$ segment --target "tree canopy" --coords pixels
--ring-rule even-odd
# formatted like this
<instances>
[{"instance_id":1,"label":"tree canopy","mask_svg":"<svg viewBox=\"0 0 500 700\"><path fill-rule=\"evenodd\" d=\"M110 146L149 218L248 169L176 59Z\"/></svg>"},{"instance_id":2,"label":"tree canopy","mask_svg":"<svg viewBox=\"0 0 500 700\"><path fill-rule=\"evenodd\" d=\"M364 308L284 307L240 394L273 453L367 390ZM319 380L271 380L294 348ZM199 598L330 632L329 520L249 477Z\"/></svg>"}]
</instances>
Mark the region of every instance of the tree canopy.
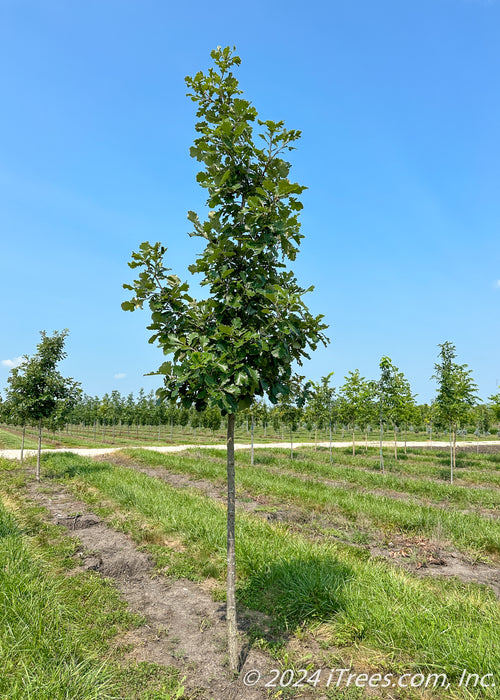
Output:
<instances>
[{"instance_id":1,"label":"tree canopy","mask_svg":"<svg viewBox=\"0 0 500 700\"><path fill-rule=\"evenodd\" d=\"M152 315L150 342L159 342L165 354L171 354L173 359L162 364L158 371L164 376L164 396L201 409L214 404L227 414L249 405L254 396L267 396L273 404L287 391L294 361L300 364L320 342L325 343L323 316L312 316L301 298L307 290L301 287L285 262L295 260L302 237L298 217L302 205L298 198L305 188L289 179L290 165L282 156L293 149L301 132L286 129L283 122L260 121L252 104L243 98L232 69L240 64L239 58L228 47L211 52L215 66L186 79L191 99L198 105L196 130L198 134L190 154L205 166L196 179L207 191L208 217L203 223L192 210L188 215L194 229L190 235L206 239L206 248L188 270L201 276L201 285L207 287L209 294L206 299L195 300L189 293L189 285L165 268L163 259L167 249L161 243L142 243L129 265L143 270L132 285L123 285L135 295L121 306L126 310L133 310L148 302Z\"/></svg>"}]
</instances>

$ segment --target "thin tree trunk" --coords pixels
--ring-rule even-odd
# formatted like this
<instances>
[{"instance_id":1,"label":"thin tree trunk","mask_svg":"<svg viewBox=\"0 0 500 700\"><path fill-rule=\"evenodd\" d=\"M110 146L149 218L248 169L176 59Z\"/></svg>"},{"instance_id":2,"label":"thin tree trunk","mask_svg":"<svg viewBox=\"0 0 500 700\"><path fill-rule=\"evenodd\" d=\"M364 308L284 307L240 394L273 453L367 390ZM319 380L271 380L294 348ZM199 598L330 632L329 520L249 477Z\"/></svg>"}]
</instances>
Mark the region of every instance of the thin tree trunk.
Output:
<instances>
[{"instance_id":1,"label":"thin tree trunk","mask_svg":"<svg viewBox=\"0 0 500 700\"><path fill-rule=\"evenodd\" d=\"M352 453L354 457L355 455L355 427L353 427L352 436Z\"/></svg>"},{"instance_id":2,"label":"thin tree trunk","mask_svg":"<svg viewBox=\"0 0 500 700\"><path fill-rule=\"evenodd\" d=\"M384 468L383 451L382 447L383 431L382 420L380 420L380 467L382 472L384 472Z\"/></svg>"},{"instance_id":3,"label":"thin tree trunk","mask_svg":"<svg viewBox=\"0 0 500 700\"><path fill-rule=\"evenodd\" d=\"M453 432L453 468L451 476L452 476L451 483L453 483L453 475L454 471L456 468L456 430L454 427Z\"/></svg>"},{"instance_id":4,"label":"thin tree trunk","mask_svg":"<svg viewBox=\"0 0 500 700\"><path fill-rule=\"evenodd\" d=\"M404 454L407 455L407 424L405 423L404 442Z\"/></svg>"},{"instance_id":5,"label":"thin tree trunk","mask_svg":"<svg viewBox=\"0 0 500 700\"><path fill-rule=\"evenodd\" d=\"M452 427L450 422L450 482L453 483L453 446L452 431Z\"/></svg>"},{"instance_id":6,"label":"thin tree trunk","mask_svg":"<svg viewBox=\"0 0 500 700\"><path fill-rule=\"evenodd\" d=\"M25 434L26 428L24 424L23 427L22 435L21 454L21 463L23 463L24 459L24 450L25 438Z\"/></svg>"},{"instance_id":7,"label":"thin tree trunk","mask_svg":"<svg viewBox=\"0 0 500 700\"><path fill-rule=\"evenodd\" d=\"M367 446L368 438L368 426L366 426L365 429L365 454L367 453L367 449L368 445Z\"/></svg>"},{"instance_id":8,"label":"thin tree trunk","mask_svg":"<svg viewBox=\"0 0 500 700\"><path fill-rule=\"evenodd\" d=\"M36 475L36 479L39 483L40 479L40 464L41 450L42 428L41 423L41 419L39 419L38 434L38 447L37 456Z\"/></svg>"},{"instance_id":9,"label":"thin tree trunk","mask_svg":"<svg viewBox=\"0 0 500 700\"><path fill-rule=\"evenodd\" d=\"M290 455L290 459L293 459L293 432L291 428L290 430L290 446L291 450Z\"/></svg>"},{"instance_id":10,"label":"thin tree trunk","mask_svg":"<svg viewBox=\"0 0 500 700\"><path fill-rule=\"evenodd\" d=\"M315 451L317 451L317 426L315 426Z\"/></svg>"},{"instance_id":11,"label":"thin tree trunk","mask_svg":"<svg viewBox=\"0 0 500 700\"><path fill-rule=\"evenodd\" d=\"M234 450L234 435L235 415L231 413L228 417L227 434L227 477L228 485L227 508L227 611L229 663L232 671L238 671L237 628L235 588L236 574L235 549L235 473Z\"/></svg>"},{"instance_id":12,"label":"thin tree trunk","mask_svg":"<svg viewBox=\"0 0 500 700\"><path fill-rule=\"evenodd\" d=\"M398 459L397 454L397 429L395 424L394 427L394 452L396 461Z\"/></svg>"},{"instance_id":13,"label":"thin tree trunk","mask_svg":"<svg viewBox=\"0 0 500 700\"><path fill-rule=\"evenodd\" d=\"M254 418L252 415L251 420L251 466L255 465L254 464Z\"/></svg>"},{"instance_id":14,"label":"thin tree trunk","mask_svg":"<svg viewBox=\"0 0 500 700\"><path fill-rule=\"evenodd\" d=\"M329 428L329 450L330 460L330 464L332 464L332 428L331 423L330 421Z\"/></svg>"}]
</instances>

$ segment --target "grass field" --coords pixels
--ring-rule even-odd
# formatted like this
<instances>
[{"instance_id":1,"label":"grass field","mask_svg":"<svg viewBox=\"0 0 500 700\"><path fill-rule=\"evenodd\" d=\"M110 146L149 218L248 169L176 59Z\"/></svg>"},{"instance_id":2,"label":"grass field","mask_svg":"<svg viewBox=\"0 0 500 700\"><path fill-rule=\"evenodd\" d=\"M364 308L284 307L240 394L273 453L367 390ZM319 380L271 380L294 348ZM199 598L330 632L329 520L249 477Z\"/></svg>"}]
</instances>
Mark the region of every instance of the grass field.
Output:
<instances>
[{"instance_id":1,"label":"grass field","mask_svg":"<svg viewBox=\"0 0 500 700\"><path fill-rule=\"evenodd\" d=\"M279 669L346 667L371 674L445 673L449 687L388 688L375 697L412 698L497 698L499 687L458 686L464 671L486 677L500 668L500 585L499 454L461 454L453 486L448 483L448 453L410 450L398 460L386 458L386 473L380 473L375 449L352 457L349 449L335 451L332 465L327 450L298 449L292 461L287 450L266 449L256 453L253 467L247 451L236 453L238 606L255 616L245 630L246 643ZM181 655L177 667L162 667L163 677L156 677L157 666L123 667L117 650L102 633L104 617L116 615L111 626L115 632L140 624L116 599L112 584L87 571L67 578L63 569L74 566L75 544L45 520L41 508L28 500L34 496L28 477L3 459L3 488L6 557L20 551L33 583L41 578L39 609L57 592L59 620L47 622L49 633L43 644L39 640L44 631L39 612L28 610L24 630L34 638L27 650L14 644L7 615L2 650L14 646L16 660L4 683L14 693L8 697L78 697L211 698L210 691L192 687L196 667ZM148 550L163 581L189 581L201 591L210 591L215 604L225 598L225 454L211 449L171 455L131 449L113 455L112 461L98 461L67 454L48 454L43 456L42 475L51 499L67 491L116 531L129 533L139 549ZM365 698L362 688L310 688L279 688L254 697ZM60 652L61 670L49 668L49 655L28 650L50 647L51 630L59 625L69 631ZM35 688L38 666L52 691L46 695L24 693L23 688ZM7 609L20 609L15 586L6 582L10 597ZM146 695L142 679L155 679L157 695ZM85 598L84 610L97 616L93 625L81 611L79 594ZM64 661L75 647L75 667ZM89 588L102 586L102 600Z\"/></svg>"}]
</instances>

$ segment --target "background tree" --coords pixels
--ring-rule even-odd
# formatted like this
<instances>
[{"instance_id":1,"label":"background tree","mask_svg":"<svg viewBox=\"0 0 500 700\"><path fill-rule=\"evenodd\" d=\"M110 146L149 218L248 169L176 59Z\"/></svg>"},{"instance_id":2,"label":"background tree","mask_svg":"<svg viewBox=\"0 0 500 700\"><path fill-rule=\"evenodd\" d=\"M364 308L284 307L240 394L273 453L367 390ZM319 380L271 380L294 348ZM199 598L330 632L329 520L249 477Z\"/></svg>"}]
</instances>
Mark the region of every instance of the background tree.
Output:
<instances>
[{"instance_id":1,"label":"background tree","mask_svg":"<svg viewBox=\"0 0 500 700\"><path fill-rule=\"evenodd\" d=\"M290 164L281 157L300 138L300 132L286 129L283 122L257 120L257 110L244 98L232 70L241 60L228 48L219 48L211 53L214 64L207 72L186 78L190 97L197 105L197 136L190 154L205 166L196 179L207 191L208 218L202 223L195 211L187 213L195 231L189 234L203 238L207 245L189 271L201 275L201 285L209 289L206 299L196 300L189 295L189 285L170 273L163 263L166 248L159 244L142 243L129 266L143 270L132 285L124 285L135 294L122 308L133 311L148 301L152 316L150 343L158 341L165 354L174 356L158 369L164 378L162 396L199 409L216 405L227 417L227 475L228 480L227 535L227 610L230 666L235 671L238 665L235 593L235 538L234 426L237 409L249 406L254 397L267 395L272 403L287 394L294 361L299 364L319 342L326 343L322 316L312 317L302 299L305 290L299 286L293 272L287 269L287 261L295 261L301 238L298 214L302 206L298 198L305 188L289 180ZM259 142L254 137L254 123L260 127Z\"/></svg>"},{"instance_id":2,"label":"background tree","mask_svg":"<svg viewBox=\"0 0 500 700\"><path fill-rule=\"evenodd\" d=\"M448 341L439 345L441 349L439 354L440 362L435 364L435 374L433 378L439 383L435 403L436 409L439 419L450 427L450 479L453 484L453 475L456 464L456 439L457 427L466 420L469 410L476 402L475 392L477 387L472 378L472 373L467 364L460 365L454 362L456 355L455 345Z\"/></svg>"},{"instance_id":3,"label":"background tree","mask_svg":"<svg viewBox=\"0 0 500 700\"><path fill-rule=\"evenodd\" d=\"M383 473L385 470L383 456L383 428L384 422L388 420L390 408L391 397L393 390L393 385L392 370L393 366L390 358L385 356L381 358L379 365L380 371L380 378L377 385L378 410L380 442L380 468Z\"/></svg>"},{"instance_id":4,"label":"background tree","mask_svg":"<svg viewBox=\"0 0 500 700\"><path fill-rule=\"evenodd\" d=\"M8 378L7 399L15 412L19 411L26 423L38 426L38 444L36 474L36 479L40 481L40 462L42 425L63 425L66 416L78 399L80 392L80 385L71 378L64 378L57 370L58 363L65 358L64 344L68 331L64 330L49 336L43 330L41 333L41 341L37 346L37 353L32 357L24 356L22 363L17 367L12 369Z\"/></svg>"},{"instance_id":5,"label":"background tree","mask_svg":"<svg viewBox=\"0 0 500 700\"><path fill-rule=\"evenodd\" d=\"M366 386L365 379L361 377L358 368L353 373L351 370L345 378L345 382L339 389L339 405L340 417L344 424L351 427L352 435L352 454L355 455L355 430L357 421L361 418L366 398Z\"/></svg>"},{"instance_id":6,"label":"background tree","mask_svg":"<svg viewBox=\"0 0 500 700\"><path fill-rule=\"evenodd\" d=\"M394 436L394 456L396 460L398 458L397 445L397 437L398 429L407 422L412 414L415 398L411 392L410 384L398 367L393 364L389 357L383 358L384 364L384 370L386 374L384 390L384 400L385 414L384 419L392 424Z\"/></svg>"},{"instance_id":7,"label":"background tree","mask_svg":"<svg viewBox=\"0 0 500 700\"><path fill-rule=\"evenodd\" d=\"M364 430L365 436L365 454L368 450L368 431L369 427L375 425L378 421L377 385L377 383L372 380L367 380L363 382L361 390L362 391L360 411L357 420L360 427Z\"/></svg>"},{"instance_id":8,"label":"background tree","mask_svg":"<svg viewBox=\"0 0 500 700\"><path fill-rule=\"evenodd\" d=\"M293 459L293 433L296 432L304 415L304 409L310 390L311 386L309 382L303 383L304 377L296 375L290 380L288 393L282 395L279 402L279 408L281 421L288 427L290 436L290 459Z\"/></svg>"},{"instance_id":9,"label":"background tree","mask_svg":"<svg viewBox=\"0 0 500 700\"><path fill-rule=\"evenodd\" d=\"M330 385L330 380L334 373L334 371L321 378L319 383L310 382L310 386L306 412L309 414L315 427L315 451L317 448L317 428L326 425L329 427L329 442L330 464L332 460L332 424L335 405L334 397L335 395L335 388Z\"/></svg>"},{"instance_id":10,"label":"background tree","mask_svg":"<svg viewBox=\"0 0 500 700\"><path fill-rule=\"evenodd\" d=\"M497 423L497 428L500 434L500 392L489 397L490 405L494 418Z\"/></svg>"},{"instance_id":11,"label":"background tree","mask_svg":"<svg viewBox=\"0 0 500 700\"><path fill-rule=\"evenodd\" d=\"M257 422L264 420L266 415L267 411L265 404L262 400L258 401L254 400L250 406L246 410L245 408L245 413L250 416L251 424L251 441L250 458L250 462L253 467L254 464L254 429Z\"/></svg>"}]
</instances>

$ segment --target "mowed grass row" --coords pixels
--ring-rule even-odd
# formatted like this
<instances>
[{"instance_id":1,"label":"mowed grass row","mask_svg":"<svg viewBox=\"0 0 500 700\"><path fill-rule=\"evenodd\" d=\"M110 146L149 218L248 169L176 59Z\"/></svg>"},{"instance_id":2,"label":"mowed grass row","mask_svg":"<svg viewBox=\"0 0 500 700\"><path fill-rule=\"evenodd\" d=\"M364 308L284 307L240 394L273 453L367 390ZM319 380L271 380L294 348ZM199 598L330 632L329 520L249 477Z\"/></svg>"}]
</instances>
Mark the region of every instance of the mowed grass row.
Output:
<instances>
[{"instance_id":1,"label":"mowed grass row","mask_svg":"<svg viewBox=\"0 0 500 700\"><path fill-rule=\"evenodd\" d=\"M60 571L74 564L72 557L76 548L75 541L54 533L55 526L47 526L39 517L39 509L23 507L23 528L5 508L0 498L0 668L0 697L15 700L56 700L71 699L86 700L129 699L154 700L173 697L181 687L178 674L174 669L163 670L152 665L124 666L110 660L111 650L108 642L119 633L138 625L140 619L129 613L113 587L97 575L86 572L68 577ZM163 688L164 694L157 695L158 688Z\"/></svg>"},{"instance_id":2,"label":"mowed grass row","mask_svg":"<svg viewBox=\"0 0 500 700\"><path fill-rule=\"evenodd\" d=\"M344 481L349 484L370 489L387 489L397 492L410 494L437 502L444 501L464 506L477 505L488 509L500 508L500 490L492 488L473 489L469 487L438 482L429 479L399 476L389 472L369 471L362 469L354 469L350 466L339 466L335 461L332 465L327 461L313 458L314 452L301 449L293 460L277 451L269 450L264 454L257 453L254 458L255 464L298 473L313 477ZM237 452L236 461L241 464L250 464L249 452ZM216 450L206 450L213 457L222 457Z\"/></svg>"},{"instance_id":3,"label":"mowed grass row","mask_svg":"<svg viewBox=\"0 0 500 700\"><path fill-rule=\"evenodd\" d=\"M21 449L22 439L21 435L14 434L4 429L0 429L0 449ZM36 439L25 437L25 449L37 449L38 443ZM42 442L42 447L46 447L48 446Z\"/></svg>"},{"instance_id":4,"label":"mowed grass row","mask_svg":"<svg viewBox=\"0 0 500 700\"><path fill-rule=\"evenodd\" d=\"M450 478L450 457L448 452L411 448L406 455L401 451L397 461L392 454L384 455L385 473L414 477L420 477L449 482ZM500 485L500 454L477 454L469 452L467 453L457 453L457 462L454 478L456 482L470 484L482 484L496 486ZM374 448L368 448L367 453L359 449L354 457L349 449L334 449L331 457L333 465L341 466L381 473L379 452ZM323 464L330 464L329 451L325 448L320 448L316 451L300 448L295 451L295 457L301 460L301 455L306 452L310 460ZM273 450L273 454L279 454L284 458L289 458L290 450L281 449Z\"/></svg>"},{"instance_id":5,"label":"mowed grass row","mask_svg":"<svg viewBox=\"0 0 500 700\"><path fill-rule=\"evenodd\" d=\"M472 513L464 513L429 505L423 505L415 501L403 501L389 496L358 492L352 489L334 486L284 473L277 474L267 469L265 465L252 467L247 465L236 467L236 487L247 489L253 495L269 496L282 504L293 503L299 506L334 514L339 513L354 523L370 521L374 526L395 528L403 531L448 539L458 548L465 551L486 552L496 555L500 554L500 521ZM165 454L143 450L124 450L125 453L141 464L166 468L171 471L217 481L221 484L225 479L225 464L220 454L213 454L209 458L194 454Z\"/></svg>"},{"instance_id":6,"label":"mowed grass row","mask_svg":"<svg viewBox=\"0 0 500 700\"><path fill-rule=\"evenodd\" d=\"M247 607L271 615L282 628L291 628L312 621L330 622L332 631L332 644L347 640L381 651L415 669L445 670L452 679L459 677L465 667L480 674L497 670L500 660L500 611L493 594L482 587L415 578L380 561L368 561L368 553L330 544L322 546L253 516L238 513L236 529L236 552L238 572L238 601ZM137 514L146 519L152 529L159 526L165 534L180 539L186 550L171 553L172 560L189 559L184 571L192 571L194 577L213 576L223 580L225 573L226 529L226 508L213 500L186 489L176 489L158 479L130 469L67 454L44 456L44 471L54 478L64 479L84 497L114 502L133 516Z\"/></svg>"}]
</instances>

